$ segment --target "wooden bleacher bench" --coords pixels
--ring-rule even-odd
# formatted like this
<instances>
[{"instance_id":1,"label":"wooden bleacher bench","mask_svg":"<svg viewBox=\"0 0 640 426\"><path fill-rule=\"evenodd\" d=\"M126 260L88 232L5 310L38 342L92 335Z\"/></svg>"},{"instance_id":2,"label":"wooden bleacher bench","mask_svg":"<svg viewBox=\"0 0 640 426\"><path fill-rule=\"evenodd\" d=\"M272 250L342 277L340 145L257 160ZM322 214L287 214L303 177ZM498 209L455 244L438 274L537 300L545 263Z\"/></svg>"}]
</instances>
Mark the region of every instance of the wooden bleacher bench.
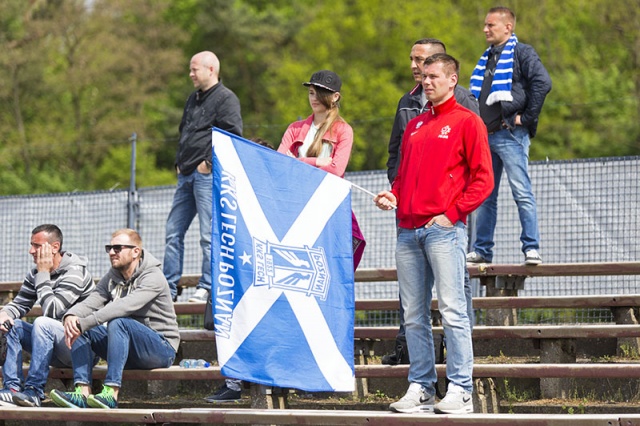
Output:
<instances>
[{"instance_id":1,"label":"wooden bleacher bench","mask_svg":"<svg viewBox=\"0 0 640 426\"><path fill-rule=\"evenodd\" d=\"M531 378L547 377L552 378L590 378L595 374L604 378L640 378L640 362L630 362L608 363L570 363L566 364L532 363L474 364L473 378L494 377ZM211 381L224 379L220 367L216 366L205 368L184 368L177 366L172 366L168 368L160 368L148 370L124 370L123 377L124 381L157 380L184 380L189 381L206 380ZM407 377L409 365L394 365L371 364L369 365L355 365L355 378L403 378ZM72 369L51 367L49 378L65 380L74 378ZM100 365L93 368L93 378L97 380L104 380L107 370L106 366ZM439 376L444 377L446 364L437 364L436 369ZM25 367L24 374L29 371Z\"/></svg>"},{"instance_id":2,"label":"wooden bleacher bench","mask_svg":"<svg viewBox=\"0 0 640 426\"><path fill-rule=\"evenodd\" d=\"M633 426L640 424L640 414L481 414L449 415L401 414L384 411L358 410L324 410L318 409L274 410L220 407L205 408L163 409L116 409L112 410L94 409L75 410L44 407L39 408L3 407L0 411L0 419L13 421L66 422L149 424L243 424L288 425L315 424L388 426L395 424L414 424L437 425L446 424L462 426L486 425L509 426L516 424L524 424L542 426L600 426L604 425Z\"/></svg>"},{"instance_id":3,"label":"wooden bleacher bench","mask_svg":"<svg viewBox=\"0 0 640 426\"><path fill-rule=\"evenodd\" d=\"M640 306L640 294L620 295L574 296L558 296L524 297L519 296L505 297L478 297L473 299L474 309L496 309L513 308L517 309L530 308L590 308L633 307ZM361 311L384 310L399 310L399 299L368 299L355 301L355 309ZM178 302L174 304L177 315L199 315L203 313L205 308L205 303ZM36 305L26 316L31 317L40 316L42 313L40 305ZM438 300L432 300L432 310L438 310Z\"/></svg>"},{"instance_id":4,"label":"wooden bleacher bench","mask_svg":"<svg viewBox=\"0 0 640 426\"><path fill-rule=\"evenodd\" d=\"M628 262L605 262L583 263L545 263L538 265L489 264L485 263L475 264L467 264L467 268L471 277L476 278L494 276L526 276L530 277L555 276L583 276L624 275L640 275L640 262L632 261ZM397 281L397 273L395 268L379 268L373 269L357 270L355 276L357 282L372 282Z\"/></svg>"},{"instance_id":5,"label":"wooden bleacher bench","mask_svg":"<svg viewBox=\"0 0 640 426\"><path fill-rule=\"evenodd\" d=\"M583 338L587 339L640 337L640 325L620 325L604 324L602 325L572 325L568 326L562 325L536 326L474 326L472 335L474 339L510 339L570 339ZM398 327L355 327L354 334L356 339L376 339L387 340L396 339ZM433 333L443 335L444 331L442 327L433 327Z\"/></svg>"},{"instance_id":6,"label":"wooden bleacher bench","mask_svg":"<svg viewBox=\"0 0 640 426\"><path fill-rule=\"evenodd\" d=\"M522 378L640 378L640 363L554 363L544 362L541 357L541 363L519 364L474 364L474 378L512 377ZM592 324L586 325L538 326L491 325L474 327L473 339L529 339L533 341L553 341L558 339L625 338L640 338L640 324ZM640 275L640 261L590 264L545 264L536 266L479 264L467 266L471 277L479 278L484 286L494 286L497 278L549 276L634 275ZM601 308L621 309L640 306L640 295L559 296L549 297L518 297L517 293L502 297L474 298L474 308L490 310L534 308ZM135 416L135 423L176 422L211 422L219 417L204 410L114 410L130 413L119 417L106 419L95 417L87 411L88 418L117 422L131 421ZM219 380L223 378L218 367L203 369L182 369L176 365L166 369L142 370L126 370L123 380ZM355 366L356 379L385 378L407 378L408 369L406 365L394 366L364 364ZM354 334L356 341L394 340L397 333L397 327L355 327ZM356 270L356 282L393 281L398 280L395 269ZM380 299L376 300L356 300L356 310L398 310L398 299ZM182 342L213 342L216 338L212 331L193 329L182 329L181 334ZM198 315L204 312L204 303L180 303L175 304L177 315ZM269 418L268 423L285 424L316 416L316 412L300 415L286 411L289 415L279 419ZM21 288L21 282L0 283L0 293L11 295ZM51 378L68 379L72 377L72 370L53 368L50 374ZM184 276L179 285L184 288L196 287L199 275ZM269 417L263 414L257 414L246 422L258 424ZM100 366L93 371L97 380L105 377L106 367ZM56 419L73 420L65 415L48 418L48 411L37 411L45 416L37 419ZM0 419L12 419L13 411L0 410ZM28 315L33 316L40 315L41 311L37 305ZM438 376L445 376L444 365L437 365ZM434 327L434 334L443 334L442 327ZM437 310L437 300L433 300L432 309ZM72 417L74 421L86 421L82 418ZM389 424L388 420L381 420L380 424ZM230 416L220 423L230 422ZM243 423L236 418L233 423ZM360 412L354 419L360 419Z\"/></svg>"}]
</instances>

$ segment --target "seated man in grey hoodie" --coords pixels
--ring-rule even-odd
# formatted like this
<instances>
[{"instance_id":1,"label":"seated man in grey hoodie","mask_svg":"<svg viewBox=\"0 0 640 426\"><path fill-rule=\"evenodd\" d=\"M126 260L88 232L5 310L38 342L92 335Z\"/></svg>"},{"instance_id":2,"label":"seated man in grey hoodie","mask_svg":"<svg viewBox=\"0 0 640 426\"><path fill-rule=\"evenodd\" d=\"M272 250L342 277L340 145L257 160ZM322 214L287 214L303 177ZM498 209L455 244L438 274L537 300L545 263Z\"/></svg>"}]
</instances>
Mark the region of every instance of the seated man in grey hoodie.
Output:
<instances>
[{"instance_id":1,"label":"seated man in grey hoodie","mask_svg":"<svg viewBox=\"0 0 640 426\"><path fill-rule=\"evenodd\" d=\"M0 311L0 332L5 333L7 350L5 361L2 368L3 376L3 387L0 391L0 405L16 405L32 407L41 406L50 366L63 367L71 367L71 353L64 340L64 330L61 320L68 309L76 303L85 299L95 287L91 274L87 271L87 258L68 252L62 252L63 235L58 226L51 224L44 224L32 229L29 253L33 258L36 267L29 272L15 298ZM42 308L42 315L32 323L21 320L37 302ZM23 350L31 354L31 361L26 381L23 376L22 354Z\"/></svg>"},{"instance_id":2,"label":"seated man in grey hoodie","mask_svg":"<svg viewBox=\"0 0 640 426\"><path fill-rule=\"evenodd\" d=\"M116 408L124 369L143 369L166 368L173 364L180 341L177 320L169 287L161 268L161 264L153 255L143 250L140 235L133 229L122 229L113 233L110 244L105 246L105 250L110 256L111 268L98 284L95 291L85 300L68 311L63 319L66 342L72 353L75 392L65 392L54 390L49 394L58 406L73 408ZM107 372L102 391L98 394L92 394L92 372L94 353L107 361Z\"/></svg>"}]
</instances>

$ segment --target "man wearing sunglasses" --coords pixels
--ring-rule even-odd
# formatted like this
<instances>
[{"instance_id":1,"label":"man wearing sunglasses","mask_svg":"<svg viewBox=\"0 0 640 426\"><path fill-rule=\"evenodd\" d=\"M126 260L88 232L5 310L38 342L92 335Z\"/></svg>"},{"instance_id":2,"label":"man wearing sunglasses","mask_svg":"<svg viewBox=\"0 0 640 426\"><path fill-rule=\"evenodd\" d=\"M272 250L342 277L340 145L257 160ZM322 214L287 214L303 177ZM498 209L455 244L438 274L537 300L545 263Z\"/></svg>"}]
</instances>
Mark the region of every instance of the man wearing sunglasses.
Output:
<instances>
[{"instance_id":1,"label":"man wearing sunglasses","mask_svg":"<svg viewBox=\"0 0 640 426\"><path fill-rule=\"evenodd\" d=\"M58 226L51 224L44 224L32 229L29 252L36 266L27 274L17 296L0 311L0 331L5 334L7 351L2 369L3 377L3 388L0 392L0 405L15 405L31 407L41 406L50 366L63 367L71 367L71 353L65 344L64 331L61 319L70 307L86 298L95 287L91 274L87 271L87 258L62 250L63 236ZM37 302L42 307L42 315L32 323L21 320ZM22 354L23 350L31 354L31 361L26 381L23 376Z\"/></svg>"},{"instance_id":2,"label":"man wearing sunglasses","mask_svg":"<svg viewBox=\"0 0 640 426\"><path fill-rule=\"evenodd\" d=\"M50 395L53 401L59 406L73 408L116 408L124 369L143 369L166 368L173 364L180 341L178 326L170 290L161 268L161 264L153 255L143 250L140 235L133 229L122 229L113 233L110 244L105 246L112 266L88 298L68 311L63 319L66 343L71 350L73 363L75 392L53 390ZM102 391L98 394L92 394L92 372L94 353L107 361L107 372Z\"/></svg>"}]
</instances>

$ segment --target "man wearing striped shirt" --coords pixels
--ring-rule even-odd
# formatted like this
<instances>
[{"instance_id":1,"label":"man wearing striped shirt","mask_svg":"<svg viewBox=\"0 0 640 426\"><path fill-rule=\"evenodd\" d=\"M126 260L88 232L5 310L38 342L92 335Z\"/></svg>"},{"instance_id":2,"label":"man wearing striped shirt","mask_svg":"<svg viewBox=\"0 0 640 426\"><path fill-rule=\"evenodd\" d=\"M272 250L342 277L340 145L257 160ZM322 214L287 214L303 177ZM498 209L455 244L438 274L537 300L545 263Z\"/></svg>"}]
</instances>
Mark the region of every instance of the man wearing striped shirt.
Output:
<instances>
[{"instance_id":1,"label":"man wearing striped shirt","mask_svg":"<svg viewBox=\"0 0 640 426\"><path fill-rule=\"evenodd\" d=\"M58 226L51 224L43 224L33 229L31 237L29 253L33 258L36 267L28 273L16 297L0 310L0 330L6 337L7 352L2 369L3 377L3 387L0 391L0 405L15 405L33 407L41 406L50 366L63 367L72 367L71 354L64 341L64 328L60 320L70 307L86 298L95 287L91 274L87 271L87 258L62 250L63 236ZM21 319L31 310L36 303L42 307L42 316L36 318L33 324ZM25 381L22 365L22 350L31 354L31 360L28 374Z\"/></svg>"}]
</instances>

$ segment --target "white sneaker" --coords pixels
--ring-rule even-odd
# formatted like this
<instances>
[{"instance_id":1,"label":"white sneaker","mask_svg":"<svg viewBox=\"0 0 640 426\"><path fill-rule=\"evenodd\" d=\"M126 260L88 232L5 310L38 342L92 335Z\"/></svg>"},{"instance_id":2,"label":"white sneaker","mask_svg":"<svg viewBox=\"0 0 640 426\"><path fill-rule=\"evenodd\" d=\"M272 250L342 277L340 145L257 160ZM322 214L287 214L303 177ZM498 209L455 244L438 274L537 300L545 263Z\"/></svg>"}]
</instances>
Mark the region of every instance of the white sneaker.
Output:
<instances>
[{"instance_id":1,"label":"white sneaker","mask_svg":"<svg viewBox=\"0 0 640 426\"><path fill-rule=\"evenodd\" d=\"M540 255L537 250L533 249L526 251L525 256L525 265L538 265L542 263L542 260Z\"/></svg>"},{"instance_id":2,"label":"white sneaker","mask_svg":"<svg viewBox=\"0 0 640 426\"><path fill-rule=\"evenodd\" d=\"M466 262L469 263L491 263L491 261L489 261L484 258L479 254L474 251L469 253L466 256Z\"/></svg>"},{"instance_id":3,"label":"white sneaker","mask_svg":"<svg viewBox=\"0 0 640 426\"><path fill-rule=\"evenodd\" d=\"M433 409L435 401L435 397L427 393L421 385L417 383L411 383L407 392L399 401L393 403L389 405L390 410L402 413L411 413L422 412L429 413L433 412Z\"/></svg>"},{"instance_id":4,"label":"white sneaker","mask_svg":"<svg viewBox=\"0 0 640 426\"><path fill-rule=\"evenodd\" d=\"M195 302L206 303L207 300L209 296L209 292L206 289L202 288L198 288L195 292L188 300L188 302Z\"/></svg>"},{"instance_id":5,"label":"white sneaker","mask_svg":"<svg viewBox=\"0 0 640 426\"><path fill-rule=\"evenodd\" d=\"M446 414L466 414L473 413L473 409L472 394L465 391L462 387L449 383L446 395L443 399L434 406L435 413Z\"/></svg>"}]
</instances>

